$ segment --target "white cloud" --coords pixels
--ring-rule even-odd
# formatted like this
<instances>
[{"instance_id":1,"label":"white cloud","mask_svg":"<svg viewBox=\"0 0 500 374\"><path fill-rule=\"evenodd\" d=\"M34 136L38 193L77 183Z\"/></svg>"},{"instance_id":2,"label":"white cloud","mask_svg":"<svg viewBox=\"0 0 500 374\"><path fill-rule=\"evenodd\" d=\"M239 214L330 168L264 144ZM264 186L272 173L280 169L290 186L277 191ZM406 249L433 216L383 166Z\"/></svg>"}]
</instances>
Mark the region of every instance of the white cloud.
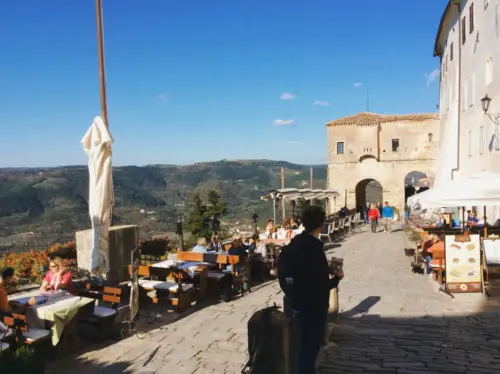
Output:
<instances>
[{"instance_id":1,"label":"white cloud","mask_svg":"<svg viewBox=\"0 0 500 374\"><path fill-rule=\"evenodd\" d=\"M364 83L357 82L353 84L353 87L355 88L359 88L364 85L362 84Z\"/></svg>"},{"instance_id":2,"label":"white cloud","mask_svg":"<svg viewBox=\"0 0 500 374\"><path fill-rule=\"evenodd\" d=\"M295 95L294 95L290 93L286 92L287 93L283 93L280 97L281 100L291 100L295 98Z\"/></svg>"},{"instance_id":3,"label":"white cloud","mask_svg":"<svg viewBox=\"0 0 500 374\"><path fill-rule=\"evenodd\" d=\"M285 120L281 119L277 119L273 122L277 125L282 126L286 126L294 124L295 121L292 119Z\"/></svg>"},{"instance_id":4,"label":"white cloud","mask_svg":"<svg viewBox=\"0 0 500 374\"><path fill-rule=\"evenodd\" d=\"M290 141L286 141L285 144L290 145L298 145L303 143L300 141L292 140Z\"/></svg>"},{"instance_id":5,"label":"white cloud","mask_svg":"<svg viewBox=\"0 0 500 374\"><path fill-rule=\"evenodd\" d=\"M162 103L164 103L168 100L169 96L166 93L162 93L158 95L157 99Z\"/></svg>"},{"instance_id":6,"label":"white cloud","mask_svg":"<svg viewBox=\"0 0 500 374\"><path fill-rule=\"evenodd\" d=\"M322 107L330 106L330 103L327 101L325 101L315 100L314 105L319 106L324 106Z\"/></svg>"},{"instance_id":7,"label":"white cloud","mask_svg":"<svg viewBox=\"0 0 500 374\"><path fill-rule=\"evenodd\" d=\"M425 73L424 75L426 79L426 85L428 86L432 85L439 77L440 75L440 71L437 67L437 69L435 69L429 73Z\"/></svg>"}]
</instances>

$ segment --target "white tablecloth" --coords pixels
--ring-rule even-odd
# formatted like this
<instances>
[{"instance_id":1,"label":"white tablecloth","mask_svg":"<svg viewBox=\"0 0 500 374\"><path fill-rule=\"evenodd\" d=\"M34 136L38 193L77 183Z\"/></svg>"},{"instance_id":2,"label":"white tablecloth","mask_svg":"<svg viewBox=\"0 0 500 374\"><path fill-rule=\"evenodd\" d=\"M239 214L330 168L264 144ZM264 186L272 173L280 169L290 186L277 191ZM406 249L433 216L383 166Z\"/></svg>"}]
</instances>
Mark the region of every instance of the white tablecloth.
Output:
<instances>
[{"instance_id":1,"label":"white tablecloth","mask_svg":"<svg viewBox=\"0 0 500 374\"><path fill-rule=\"evenodd\" d=\"M167 268L174 266L187 272L190 277L194 277L195 273L195 268L199 266L200 265L206 265L209 263L201 262L188 262L173 260L167 260L152 265L152 267ZM183 266L184 264L188 265L193 264L189 266Z\"/></svg>"}]
</instances>

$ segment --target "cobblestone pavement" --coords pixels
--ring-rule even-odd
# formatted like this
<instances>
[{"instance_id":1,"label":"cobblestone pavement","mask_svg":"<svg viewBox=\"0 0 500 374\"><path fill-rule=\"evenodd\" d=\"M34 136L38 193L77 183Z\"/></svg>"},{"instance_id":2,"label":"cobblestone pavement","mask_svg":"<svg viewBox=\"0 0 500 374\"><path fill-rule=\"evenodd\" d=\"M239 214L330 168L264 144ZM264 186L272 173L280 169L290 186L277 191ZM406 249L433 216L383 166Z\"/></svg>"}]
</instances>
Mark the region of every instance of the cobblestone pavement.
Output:
<instances>
[{"instance_id":1,"label":"cobblestone pavement","mask_svg":"<svg viewBox=\"0 0 500 374\"><path fill-rule=\"evenodd\" d=\"M455 299L439 291L436 283L424 275L411 273L409 258L404 256L405 238L403 233L395 232L390 234L365 232L351 237L341 247L334 249L335 256L344 257L346 275L339 288L339 302L342 313L335 325L333 337L334 347L330 347L323 352L319 374L343 373L500 373L500 324L499 320L500 308L496 300L487 300L480 294L456 295Z\"/></svg>"},{"instance_id":2,"label":"cobblestone pavement","mask_svg":"<svg viewBox=\"0 0 500 374\"><path fill-rule=\"evenodd\" d=\"M350 236L327 253L344 258L345 279L341 283L339 292L341 315L334 326L333 345L321 352L319 374L340 373L418 373L422 372L449 373L500 373L500 324L498 316L500 309L495 301L487 301L480 295L459 295L454 299L438 291L437 286L425 276L411 273L408 257L404 256L405 237L402 232L372 234L361 228L360 232ZM255 311L274 302L281 305L282 297L277 282L272 282L235 301L206 307L172 323L153 330L142 340L134 336L104 347L95 347L79 357L60 360L50 365L48 374L141 373L173 374L194 373L226 374L239 373L247 358L246 322Z\"/></svg>"}]
</instances>

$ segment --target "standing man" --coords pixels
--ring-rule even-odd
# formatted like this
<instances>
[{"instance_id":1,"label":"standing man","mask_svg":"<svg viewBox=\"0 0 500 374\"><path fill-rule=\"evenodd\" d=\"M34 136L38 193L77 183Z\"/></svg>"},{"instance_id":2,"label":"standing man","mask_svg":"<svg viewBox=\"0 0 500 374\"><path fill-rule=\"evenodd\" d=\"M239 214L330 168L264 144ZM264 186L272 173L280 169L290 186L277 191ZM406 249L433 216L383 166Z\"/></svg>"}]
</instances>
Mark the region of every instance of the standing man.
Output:
<instances>
[{"instance_id":1,"label":"standing man","mask_svg":"<svg viewBox=\"0 0 500 374\"><path fill-rule=\"evenodd\" d=\"M283 249L278 262L278 277L286 298L290 302L292 318L297 322L301 333L300 350L298 361L298 374L316 374L315 368L316 360L323 342L327 320L329 304L330 290L337 287L344 274L341 268L337 270L335 274L331 276L330 269L324 250L324 245L319 236L322 230L326 216L324 210L318 206L309 206L302 213L301 221L304 226L304 231L293 238L289 245Z\"/></svg>"},{"instance_id":2,"label":"standing man","mask_svg":"<svg viewBox=\"0 0 500 374\"><path fill-rule=\"evenodd\" d=\"M368 201L365 206L363 208L363 212L365 224L369 224L370 223L370 219L368 213L370 209L370 204Z\"/></svg>"},{"instance_id":3,"label":"standing man","mask_svg":"<svg viewBox=\"0 0 500 374\"><path fill-rule=\"evenodd\" d=\"M386 233L391 232L391 227L392 221L394 217L394 210L392 206L389 206L388 202L386 201L382 210L382 216L384 227L384 232Z\"/></svg>"}]
</instances>

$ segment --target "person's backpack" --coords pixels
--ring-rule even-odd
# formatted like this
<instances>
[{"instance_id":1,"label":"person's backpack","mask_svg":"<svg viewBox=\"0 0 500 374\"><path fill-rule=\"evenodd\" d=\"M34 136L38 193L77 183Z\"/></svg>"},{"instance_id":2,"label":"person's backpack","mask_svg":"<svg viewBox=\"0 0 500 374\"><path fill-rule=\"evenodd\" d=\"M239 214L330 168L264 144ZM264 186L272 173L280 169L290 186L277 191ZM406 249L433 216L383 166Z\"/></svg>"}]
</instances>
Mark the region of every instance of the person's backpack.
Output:
<instances>
[{"instance_id":1,"label":"person's backpack","mask_svg":"<svg viewBox=\"0 0 500 374\"><path fill-rule=\"evenodd\" d=\"M295 240L292 240L289 244L283 247L279 256L277 265L278 279L280 287L285 294L286 295L291 295L291 290L293 286L293 280L295 275L296 261L297 256L299 249L300 249Z\"/></svg>"}]
</instances>

